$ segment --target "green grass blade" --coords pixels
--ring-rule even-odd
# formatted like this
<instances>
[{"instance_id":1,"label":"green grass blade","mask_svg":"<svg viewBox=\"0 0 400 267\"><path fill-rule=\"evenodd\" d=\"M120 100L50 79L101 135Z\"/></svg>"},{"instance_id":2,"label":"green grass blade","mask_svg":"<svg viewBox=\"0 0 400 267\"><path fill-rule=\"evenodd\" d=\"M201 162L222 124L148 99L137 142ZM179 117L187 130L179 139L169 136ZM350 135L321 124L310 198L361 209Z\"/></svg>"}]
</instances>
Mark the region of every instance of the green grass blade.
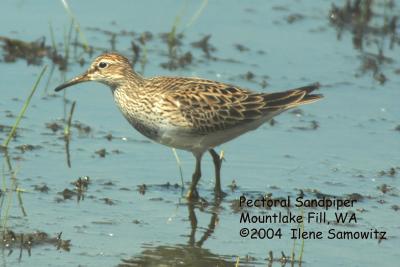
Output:
<instances>
[{"instance_id":1,"label":"green grass blade","mask_svg":"<svg viewBox=\"0 0 400 267\"><path fill-rule=\"evenodd\" d=\"M303 238L301 242L300 252L299 257L299 266L301 266L304 250L305 243L305 239ZM301 224L301 232L304 232L305 227L304 222L304 209L305 208L301 207L301 215L303 218L303 220Z\"/></svg>"},{"instance_id":2,"label":"green grass blade","mask_svg":"<svg viewBox=\"0 0 400 267\"><path fill-rule=\"evenodd\" d=\"M26 100L23 107L20 112L17 118L15 123L12 128L12 129L9 134L7 139L6 140L3 144L4 147L7 148L18 127L19 124L28 107L32 97L34 94L39 84L39 83L47 68L47 66L45 66L42 70L37 79L30 93L30 94Z\"/></svg>"},{"instance_id":3,"label":"green grass blade","mask_svg":"<svg viewBox=\"0 0 400 267\"><path fill-rule=\"evenodd\" d=\"M70 17L72 21L75 26L75 28L78 33L83 45L86 52L87 52L90 50L88 42L84 34L81 29L79 24L74 15L67 2L67 0L61 0L63 6L67 13Z\"/></svg>"},{"instance_id":4,"label":"green grass blade","mask_svg":"<svg viewBox=\"0 0 400 267\"><path fill-rule=\"evenodd\" d=\"M76 102L75 100L72 104L68 118L67 123L66 127L65 125L64 134L65 138L70 138L70 130L72 122L72 119L76 104Z\"/></svg>"},{"instance_id":5,"label":"green grass blade","mask_svg":"<svg viewBox=\"0 0 400 267\"><path fill-rule=\"evenodd\" d=\"M26 211L23 203L22 194L24 191L24 190L17 188L16 189L18 201L21 211L23 215L24 216L26 217L27 216L27 212Z\"/></svg>"},{"instance_id":6,"label":"green grass blade","mask_svg":"<svg viewBox=\"0 0 400 267\"><path fill-rule=\"evenodd\" d=\"M208 0L203 0L202 4L201 5L194 14L187 25L186 24L186 28L188 28L197 21L197 20L201 15L208 4Z\"/></svg>"},{"instance_id":7,"label":"green grass blade","mask_svg":"<svg viewBox=\"0 0 400 267\"><path fill-rule=\"evenodd\" d=\"M57 47L55 39L54 30L52 26L52 24L53 23L49 22L49 27L51 40L52 46L53 51L57 51Z\"/></svg>"},{"instance_id":8,"label":"green grass blade","mask_svg":"<svg viewBox=\"0 0 400 267\"><path fill-rule=\"evenodd\" d=\"M181 180L182 189L184 188L184 184L183 175L182 167L180 159L177 153L175 148L172 148L172 150L176 159L177 164L179 169Z\"/></svg>"}]
</instances>

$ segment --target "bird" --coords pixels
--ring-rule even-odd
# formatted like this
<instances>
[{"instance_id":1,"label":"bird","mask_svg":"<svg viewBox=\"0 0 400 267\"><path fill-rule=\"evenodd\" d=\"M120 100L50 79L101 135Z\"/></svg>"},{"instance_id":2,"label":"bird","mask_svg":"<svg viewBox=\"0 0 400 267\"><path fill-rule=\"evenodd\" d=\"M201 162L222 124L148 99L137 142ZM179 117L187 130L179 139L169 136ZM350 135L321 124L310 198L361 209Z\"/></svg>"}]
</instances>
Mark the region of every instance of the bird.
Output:
<instances>
[{"instance_id":1,"label":"bird","mask_svg":"<svg viewBox=\"0 0 400 267\"><path fill-rule=\"evenodd\" d=\"M185 197L190 200L199 198L197 186L201 176L201 159L208 150L213 160L215 171L215 182L214 193L217 198L221 198L225 195L221 187L221 169L222 159L214 148L258 127L267 122L277 115L289 109L302 105L311 103L321 99L324 95L312 93L319 87L319 82L309 85L285 91L267 93L254 91L227 83L194 77L184 77L160 76L147 78L135 72L127 57L115 52L109 52L100 55L93 61L87 71L64 83L55 88L56 92L83 82L94 81L102 83L110 88L115 102L124 116L132 126L144 136L160 144L174 148L191 152L195 158L195 169L189 189Z\"/></svg>"}]
</instances>

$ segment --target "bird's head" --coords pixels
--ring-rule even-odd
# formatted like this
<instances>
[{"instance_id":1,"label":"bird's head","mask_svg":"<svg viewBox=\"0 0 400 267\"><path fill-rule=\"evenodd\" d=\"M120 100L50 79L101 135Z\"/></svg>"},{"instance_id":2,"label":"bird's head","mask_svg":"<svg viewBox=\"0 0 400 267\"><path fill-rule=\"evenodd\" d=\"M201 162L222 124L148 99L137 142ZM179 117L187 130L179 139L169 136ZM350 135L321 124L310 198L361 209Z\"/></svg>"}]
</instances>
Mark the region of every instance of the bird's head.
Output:
<instances>
[{"instance_id":1,"label":"bird's head","mask_svg":"<svg viewBox=\"0 0 400 267\"><path fill-rule=\"evenodd\" d=\"M119 54L115 53L107 53L97 57L92 63L86 72L62 84L55 89L56 92L60 91L66 88L79 83L90 81L96 81L107 85L112 88L116 88L127 79L134 74L131 66L127 58Z\"/></svg>"}]
</instances>

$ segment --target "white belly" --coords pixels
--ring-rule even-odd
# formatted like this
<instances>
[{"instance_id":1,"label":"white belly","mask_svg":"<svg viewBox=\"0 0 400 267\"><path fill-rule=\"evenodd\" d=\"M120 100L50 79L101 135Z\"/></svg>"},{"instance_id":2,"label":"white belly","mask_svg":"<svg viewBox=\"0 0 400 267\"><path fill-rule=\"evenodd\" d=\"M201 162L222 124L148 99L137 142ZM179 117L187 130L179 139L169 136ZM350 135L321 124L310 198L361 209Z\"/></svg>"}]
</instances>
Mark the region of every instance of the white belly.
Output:
<instances>
[{"instance_id":1,"label":"white belly","mask_svg":"<svg viewBox=\"0 0 400 267\"><path fill-rule=\"evenodd\" d=\"M165 129L160 131L158 140L154 140L164 145L180 149L191 151L197 153L202 153L206 151L219 145L229 141L249 131L257 129L262 124L267 121L265 117L263 119L247 124L237 126L229 129L218 131L204 135L197 135L180 130L176 129Z\"/></svg>"}]
</instances>

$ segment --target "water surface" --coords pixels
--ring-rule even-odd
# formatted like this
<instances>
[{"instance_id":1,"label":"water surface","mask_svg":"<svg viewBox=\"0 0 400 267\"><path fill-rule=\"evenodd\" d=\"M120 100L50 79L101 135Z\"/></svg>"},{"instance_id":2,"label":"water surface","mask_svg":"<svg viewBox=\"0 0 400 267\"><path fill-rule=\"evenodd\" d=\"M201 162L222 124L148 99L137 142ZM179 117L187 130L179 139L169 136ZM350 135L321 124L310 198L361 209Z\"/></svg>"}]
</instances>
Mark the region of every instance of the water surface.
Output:
<instances>
[{"instance_id":1,"label":"water surface","mask_svg":"<svg viewBox=\"0 0 400 267\"><path fill-rule=\"evenodd\" d=\"M70 1L70 7L90 46L99 48L90 56L78 49L77 56L86 60L82 66L72 60L65 74L56 68L52 76L47 72L20 126L17 137L10 145L9 153L19 187L25 190L22 199L27 216L23 216L16 195L12 194L7 227L17 233L46 232L50 237L41 245L34 244L30 252L15 242L13 249L3 248L1 263L5 266L181 266L233 266L240 256L240 266L280 265L281 252L288 256L293 250L293 241L287 236L273 240L255 240L240 237L240 212L232 207L242 193L255 198L270 193L274 197L297 196L302 189L309 198L316 197L316 192L342 197L355 193L362 196L353 210L359 219L356 225L334 226L339 230L358 230L380 229L388 232L388 240L309 240L305 242L302 266L396 266L399 256L399 189L400 154L399 127L399 46L390 51L387 39L383 43L384 55L393 61L379 67L388 79L382 86L369 71L362 73L362 56L368 53L378 54L377 45L365 45L363 52L354 48L351 33L345 26L339 41L336 30L328 20L332 1L288 1L209 1L196 18L201 3L178 1L119 1L117 5L109 1L84 2ZM171 149L148 141L128 124L115 106L109 89L100 84L88 83L71 88L64 94L54 94L51 90L64 81L84 71L92 59L104 50L111 50L111 33L134 32L133 36L116 34L115 50L132 58L131 40L140 45L138 38L144 32L151 32L154 38L147 42L147 62L143 75L195 76L232 83L257 91L280 91L320 81L325 98L294 113L287 112L277 117L274 126L267 124L258 129L222 146L226 158L222 170L223 188L229 195L221 202L214 202L212 193L214 182L212 161L208 155L203 159L203 176L198 189L205 201L192 205L183 198L179 170ZM70 18L59 1L2 1L0 35L29 42L45 37L45 44L51 47L50 22L59 53L64 54L63 42L70 26ZM2 95L0 99L1 125L11 126L43 65L52 63L46 56L39 65L28 64L23 58L9 64L4 58L0 65ZM185 67L169 70L159 65L168 61L167 46L159 37L160 33L170 32L178 15L177 30L184 33L179 53L192 52L193 62ZM67 167L63 129L54 132L45 125L55 122L62 126L72 101L76 101L70 146L71 168ZM91 177L83 200L77 201L77 195L65 200L61 193L66 188L74 191L73 181L85 176ZM190 153L178 151L186 184L190 181L195 161ZM209 34L209 42L215 49L208 58L202 51L189 45ZM61 231L63 240L71 240L70 252L58 246L54 239ZM306 230L326 230L331 226L314 223L305 225ZM298 225L274 224L272 228L281 228L285 233ZM23 153L17 146L31 144L37 148ZM250 210L256 214L286 211L282 207L269 211ZM4 181L10 186L10 175L4 162ZM36 185L49 187L48 193L35 190ZM381 25L384 17L376 15L374 25ZM8 198L3 198L2 219L5 213ZM0 135L2 143L9 132L6 128ZM297 242L294 249L298 258L301 244ZM396 5L393 10L386 9L388 15L400 10ZM382 4L376 4L376 11L384 12ZM273 252L275 261L268 261L269 251ZM95 152L105 148L105 158ZM234 192L229 188L233 180L237 186ZM146 187L145 194L138 189L144 183ZM345 1L334 1L341 8ZM115 138L110 141L105 137L110 134ZM88 125L91 131L81 130Z\"/></svg>"}]
</instances>

